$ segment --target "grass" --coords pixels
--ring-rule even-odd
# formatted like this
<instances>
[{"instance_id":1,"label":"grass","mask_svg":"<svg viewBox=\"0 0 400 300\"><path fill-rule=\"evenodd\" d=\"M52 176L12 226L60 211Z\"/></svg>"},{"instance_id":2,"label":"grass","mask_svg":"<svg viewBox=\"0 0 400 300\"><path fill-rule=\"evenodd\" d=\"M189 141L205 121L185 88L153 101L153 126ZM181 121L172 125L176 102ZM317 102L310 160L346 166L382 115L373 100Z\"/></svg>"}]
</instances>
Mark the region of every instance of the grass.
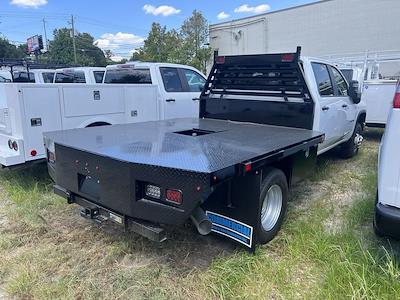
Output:
<instances>
[{"instance_id":1,"label":"grass","mask_svg":"<svg viewBox=\"0 0 400 300\"><path fill-rule=\"evenodd\" d=\"M132 233L126 233L110 224L100 226L77 217L77 208L66 204L51 193L51 183L44 167L37 167L28 171L0 171L0 275L0 291L5 290L8 295L18 298L56 299L96 299L100 298L127 299L301 299L396 299L400 293L399 243L376 238L371 227L376 189L376 160L380 131L371 131L359 155L354 159L342 160L331 154L319 158L317 169L313 177L301 185L294 187L286 221L280 234L271 243L259 247L253 255L217 237L198 237L190 224L182 228L174 228L169 232L170 240L160 245L155 244Z\"/></svg>"}]
</instances>

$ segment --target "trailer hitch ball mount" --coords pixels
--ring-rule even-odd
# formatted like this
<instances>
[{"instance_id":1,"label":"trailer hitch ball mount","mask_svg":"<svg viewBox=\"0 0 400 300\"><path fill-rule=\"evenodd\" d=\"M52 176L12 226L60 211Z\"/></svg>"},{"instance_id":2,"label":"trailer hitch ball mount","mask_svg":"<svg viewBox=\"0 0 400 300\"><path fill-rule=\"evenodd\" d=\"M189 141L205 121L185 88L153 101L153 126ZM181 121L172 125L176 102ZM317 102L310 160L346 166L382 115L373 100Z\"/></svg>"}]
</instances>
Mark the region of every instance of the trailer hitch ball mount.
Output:
<instances>
[{"instance_id":1,"label":"trailer hitch ball mount","mask_svg":"<svg viewBox=\"0 0 400 300\"><path fill-rule=\"evenodd\" d=\"M89 219L94 219L99 215L99 211L98 208L87 208L85 207L81 209L80 214L83 217Z\"/></svg>"}]
</instances>

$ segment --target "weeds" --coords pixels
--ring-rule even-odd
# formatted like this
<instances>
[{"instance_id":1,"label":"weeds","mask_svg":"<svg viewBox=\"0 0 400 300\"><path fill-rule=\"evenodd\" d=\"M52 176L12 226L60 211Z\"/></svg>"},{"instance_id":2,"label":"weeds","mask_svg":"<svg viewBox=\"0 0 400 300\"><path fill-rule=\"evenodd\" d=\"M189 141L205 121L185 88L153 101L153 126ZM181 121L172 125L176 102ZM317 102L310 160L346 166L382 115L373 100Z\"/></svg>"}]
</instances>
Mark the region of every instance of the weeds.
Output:
<instances>
[{"instance_id":1,"label":"weeds","mask_svg":"<svg viewBox=\"0 0 400 300\"><path fill-rule=\"evenodd\" d=\"M259 246L254 256L222 239L213 237L199 238L191 227L175 228L170 232L171 240L161 245L154 244L134 234L126 233L110 224L98 226L77 217L77 207L66 205L62 199L54 196L44 165L27 171L0 171L0 243L0 289L17 298L56 299L96 299L101 298L124 299L202 299L206 298L233 299L341 299L345 298L364 299L395 299L400 293L399 244L375 237L371 224L375 200L376 162L379 133L373 132L370 140L365 143L358 157L348 160L342 160L331 154L319 158L317 170L307 184L308 191L299 190L293 194L285 224L277 238L267 245Z\"/></svg>"}]
</instances>

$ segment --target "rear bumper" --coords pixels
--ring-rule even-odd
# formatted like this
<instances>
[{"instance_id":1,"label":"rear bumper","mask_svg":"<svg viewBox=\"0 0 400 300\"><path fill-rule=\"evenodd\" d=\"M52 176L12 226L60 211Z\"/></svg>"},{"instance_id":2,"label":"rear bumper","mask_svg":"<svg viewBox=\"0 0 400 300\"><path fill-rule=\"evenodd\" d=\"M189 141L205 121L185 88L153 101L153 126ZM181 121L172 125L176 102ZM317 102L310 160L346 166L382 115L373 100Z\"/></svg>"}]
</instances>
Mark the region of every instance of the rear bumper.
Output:
<instances>
[{"instance_id":1,"label":"rear bumper","mask_svg":"<svg viewBox=\"0 0 400 300\"><path fill-rule=\"evenodd\" d=\"M387 206L377 202L375 209L375 215L374 226L378 233L384 235L393 237L399 239L400 237L400 209L392 206Z\"/></svg>"}]
</instances>

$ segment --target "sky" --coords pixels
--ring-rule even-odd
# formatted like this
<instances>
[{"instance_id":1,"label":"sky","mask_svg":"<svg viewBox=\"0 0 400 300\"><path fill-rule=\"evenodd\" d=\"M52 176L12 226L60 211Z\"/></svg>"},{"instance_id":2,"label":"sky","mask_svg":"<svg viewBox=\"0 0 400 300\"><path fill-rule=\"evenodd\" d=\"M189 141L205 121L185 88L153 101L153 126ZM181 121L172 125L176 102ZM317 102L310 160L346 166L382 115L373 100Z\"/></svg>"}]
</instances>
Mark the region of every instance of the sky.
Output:
<instances>
[{"instance_id":1,"label":"sky","mask_svg":"<svg viewBox=\"0 0 400 300\"><path fill-rule=\"evenodd\" d=\"M313 2L317 0L199 0L194 2L189 0L115 0L111 1L89 0L0 0L0 35L17 44L24 43L28 37L38 34L44 36L44 20L48 39L52 39L52 33L55 28L70 27L71 16L74 16L76 31L81 32L87 32L94 36L97 45L104 50L108 49L112 51L116 59L124 57L129 57L134 50L141 46L149 31L153 22L157 22L170 28L179 28L185 19L189 17L194 9L200 10L211 24L227 21Z\"/></svg>"}]
</instances>

